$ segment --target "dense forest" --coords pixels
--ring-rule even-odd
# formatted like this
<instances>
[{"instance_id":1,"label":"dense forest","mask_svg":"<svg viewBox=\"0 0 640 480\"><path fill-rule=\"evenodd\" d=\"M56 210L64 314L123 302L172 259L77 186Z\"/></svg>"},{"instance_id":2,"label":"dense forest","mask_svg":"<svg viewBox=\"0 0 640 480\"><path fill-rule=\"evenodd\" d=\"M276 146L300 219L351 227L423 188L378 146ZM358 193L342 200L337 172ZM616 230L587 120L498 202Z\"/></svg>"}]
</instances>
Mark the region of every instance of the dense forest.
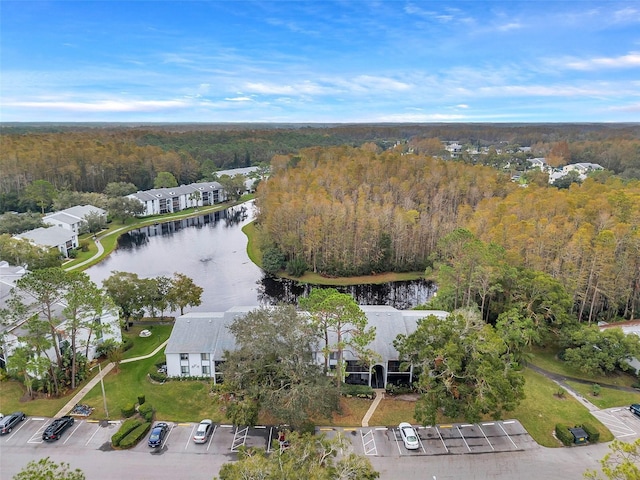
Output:
<instances>
[{"instance_id":1,"label":"dense forest","mask_svg":"<svg viewBox=\"0 0 640 480\"><path fill-rule=\"evenodd\" d=\"M640 180L624 180L604 172L566 189L532 184L525 188L512 182L508 176L491 167L467 165L425 156L389 151L377 154L365 145L361 148L342 147L305 149L295 155L273 157L271 179L260 186L257 199L259 210L258 223L265 253L270 258L275 250L285 262L292 262L328 276L367 274L389 270L398 271L434 269L449 259L451 269L464 260L468 262L456 272L472 292L468 295L484 301L491 297L489 290L499 283L495 271L507 276L506 266L545 274L559 282L573 298L576 316L590 320L618 315L630 318L640 305ZM469 252L473 242L467 237L450 235L464 228L472 238L500 249L476 249L473 257ZM455 250L462 237L466 243Z\"/></svg>"},{"instance_id":2,"label":"dense forest","mask_svg":"<svg viewBox=\"0 0 640 480\"><path fill-rule=\"evenodd\" d=\"M158 172L171 172L181 185L200 180L210 180L215 170L269 163L274 155L288 155L307 147L358 146L368 142L375 144L379 150L410 151L432 155L446 154L431 146L453 141L477 147L494 147L490 156L481 159L464 157L459 161L497 166L509 161L509 157L494 158L501 146L532 146L532 155L543 156L553 154L561 146L560 163L579 162L598 163L614 173L626 178L640 178L640 127L629 124L396 124L313 125L223 124L130 125L106 124L2 124L0 128L0 213L10 210L25 211L34 208L23 196L25 188L36 180L48 181L59 191L102 192L107 184L114 182L131 183L141 190L152 188Z\"/></svg>"}]
</instances>

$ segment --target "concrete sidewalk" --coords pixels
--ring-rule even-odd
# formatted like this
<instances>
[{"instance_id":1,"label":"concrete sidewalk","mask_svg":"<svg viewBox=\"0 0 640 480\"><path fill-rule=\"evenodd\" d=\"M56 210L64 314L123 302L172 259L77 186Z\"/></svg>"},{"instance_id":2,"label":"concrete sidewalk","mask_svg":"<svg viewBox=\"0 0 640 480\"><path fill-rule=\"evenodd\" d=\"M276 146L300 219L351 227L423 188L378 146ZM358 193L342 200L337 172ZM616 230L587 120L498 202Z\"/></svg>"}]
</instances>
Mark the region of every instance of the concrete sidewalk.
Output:
<instances>
[{"instance_id":1,"label":"concrete sidewalk","mask_svg":"<svg viewBox=\"0 0 640 480\"><path fill-rule=\"evenodd\" d=\"M384 397L385 391L384 389L374 389L375 395L374 400L363 418L362 423L362 427L369 427L369 421L373 415L379 404Z\"/></svg>"}]
</instances>

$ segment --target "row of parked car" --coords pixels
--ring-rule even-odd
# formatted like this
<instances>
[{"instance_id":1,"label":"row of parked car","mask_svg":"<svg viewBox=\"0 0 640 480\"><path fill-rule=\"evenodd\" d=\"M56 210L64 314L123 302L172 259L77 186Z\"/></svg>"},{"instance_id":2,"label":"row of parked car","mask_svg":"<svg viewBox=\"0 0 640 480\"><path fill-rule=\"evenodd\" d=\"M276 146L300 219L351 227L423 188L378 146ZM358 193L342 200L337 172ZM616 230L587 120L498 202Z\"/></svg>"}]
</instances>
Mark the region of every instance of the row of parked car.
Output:
<instances>
[{"instance_id":1,"label":"row of parked car","mask_svg":"<svg viewBox=\"0 0 640 480\"><path fill-rule=\"evenodd\" d=\"M52 421L43 432L42 439L46 441L54 441L59 439L64 431L74 424L74 418L70 416L63 416ZM11 432L16 425L26 419L26 415L21 410L0 418L0 434L7 434Z\"/></svg>"},{"instance_id":2,"label":"row of parked car","mask_svg":"<svg viewBox=\"0 0 640 480\"><path fill-rule=\"evenodd\" d=\"M169 431L169 425L164 422L158 422L152 429L149 435L148 442L148 447L155 448L161 447L165 438ZM213 431L213 421L210 419L204 419L199 424L193 437L194 443L206 443L210 437Z\"/></svg>"}]
</instances>

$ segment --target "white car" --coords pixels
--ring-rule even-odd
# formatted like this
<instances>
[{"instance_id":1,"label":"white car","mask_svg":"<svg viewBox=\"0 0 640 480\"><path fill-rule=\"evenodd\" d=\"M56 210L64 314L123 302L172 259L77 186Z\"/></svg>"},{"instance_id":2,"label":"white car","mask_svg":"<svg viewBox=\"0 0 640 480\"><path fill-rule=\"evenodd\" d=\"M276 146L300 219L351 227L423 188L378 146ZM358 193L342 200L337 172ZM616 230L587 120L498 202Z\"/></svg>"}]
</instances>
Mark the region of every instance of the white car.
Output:
<instances>
[{"instance_id":1,"label":"white car","mask_svg":"<svg viewBox=\"0 0 640 480\"><path fill-rule=\"evenodd\" d=\"M212 420L208 419L203 419L200 423L193 437L193 441L196 443L205 443L211 435L213 428L213 424Z\"/></svg>"},{"instance_id":2,"label":"white car","mask_svg":"<svg viewBox=\"0 0 640 480\"><path fill-rule=\"evenodd\" d=\"M406 422L399 423L399 429L401 437L405 447L410 450L414 450L420 447L418 436L414 428L410 424Z\"/></svg>"}]
</instances>

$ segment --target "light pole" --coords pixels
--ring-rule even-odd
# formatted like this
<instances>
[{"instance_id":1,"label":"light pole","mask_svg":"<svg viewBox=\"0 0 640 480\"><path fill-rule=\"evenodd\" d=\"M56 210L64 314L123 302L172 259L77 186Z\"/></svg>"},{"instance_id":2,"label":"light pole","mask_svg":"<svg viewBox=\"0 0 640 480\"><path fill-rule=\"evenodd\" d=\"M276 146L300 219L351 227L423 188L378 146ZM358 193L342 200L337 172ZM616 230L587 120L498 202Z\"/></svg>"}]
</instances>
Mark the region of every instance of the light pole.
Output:
<instances>
[{"instance_id":1,"label":"light pole","mask_svg":"<svg viewBox=\"0 0 640 480\"><path fill-rule=\"evenodd\" d=\"M107 406L107 403L104 386L102 373L101 372L101 366L98 362L100 381L103 399L105 413L108 421L109 417Z\"/></svg>"}]
</instances>

